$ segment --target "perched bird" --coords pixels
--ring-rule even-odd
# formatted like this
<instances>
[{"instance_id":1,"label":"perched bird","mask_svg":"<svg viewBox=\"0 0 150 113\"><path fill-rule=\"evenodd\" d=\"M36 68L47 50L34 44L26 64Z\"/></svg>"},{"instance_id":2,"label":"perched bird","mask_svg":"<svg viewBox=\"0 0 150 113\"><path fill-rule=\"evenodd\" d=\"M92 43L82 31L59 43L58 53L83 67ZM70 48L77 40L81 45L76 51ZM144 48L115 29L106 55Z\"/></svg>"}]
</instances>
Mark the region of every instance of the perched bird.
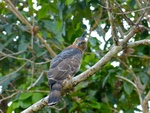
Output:
<instances>
[{"instance_id":1,"label":"perched bird","mask_svg":"<svg viewBox=\"0 0 150 113\"><path fill-rule=\"evenodd\" d=\"M71 45L64 50L60 53L54 58L52 59L49 72L48 73L48 84L50 88L50 92L48 100L48 105L50 106L54 105L58 103L61 96L61 91L63 86L62 86L64 81L67 77L72 76L79 70L83 54L86 48L87 42L85 39L86 32L84 32L82 36L78 38L76 38L72 45Z\"/></svg>"}]
</instances>

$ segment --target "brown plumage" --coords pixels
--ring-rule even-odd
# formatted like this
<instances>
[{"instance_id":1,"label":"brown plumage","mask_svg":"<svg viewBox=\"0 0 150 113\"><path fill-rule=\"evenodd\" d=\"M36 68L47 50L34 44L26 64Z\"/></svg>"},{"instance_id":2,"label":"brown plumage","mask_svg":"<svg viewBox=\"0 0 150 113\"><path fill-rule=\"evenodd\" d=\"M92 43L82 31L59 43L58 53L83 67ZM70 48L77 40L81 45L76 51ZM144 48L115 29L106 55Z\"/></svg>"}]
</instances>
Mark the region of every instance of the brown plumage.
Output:
<instances>
[{"instance_id":1,"label":"brown plumage","mask_svg":"<svg viewBox=\"0 0 150 113\"><path fill-rule=\"evenodd\" d=\"M48 101L48 105L52 106L58 103L61 96L61 92L63 85L62 87L63 82L68 76L72 76L79 70L82 58L83 52L85 51L86 47L86 42L85 37L84 39L86 33L85 33L80 37L75 39L74 43L68 47L59 54L54 58L52 59L49 72L48 73L48 84L50 88L50 92Z\"/></svg>"}]
</instances>

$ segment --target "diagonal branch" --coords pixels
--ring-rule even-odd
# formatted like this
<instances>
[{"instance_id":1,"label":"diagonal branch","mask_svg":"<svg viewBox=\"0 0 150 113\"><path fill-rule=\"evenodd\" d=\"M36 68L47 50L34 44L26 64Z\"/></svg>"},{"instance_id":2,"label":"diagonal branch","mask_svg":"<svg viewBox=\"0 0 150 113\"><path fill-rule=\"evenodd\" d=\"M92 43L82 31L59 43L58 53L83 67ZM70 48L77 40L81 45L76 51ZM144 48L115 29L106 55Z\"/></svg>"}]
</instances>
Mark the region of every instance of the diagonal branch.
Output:
<instances>
[{"instance_id":1,"label":"diagonal branch","mask_svg":"<svg viewBox=\"0 0 150 113\"><path fill-rule=\"evenodd\" d=\"M32 25L25 19L15 7L10 0L4 0L6 3L8 7L20 20L21 21L23 21L21 22L27 25L29 29L33 29ZM52 49L45 41L40 35L38 32L36 35L38 39L39 39L42 44L44 44L45 48L48 50L52 57L55 57L56 55L54 51Z\"/></svg>"}]
</instances>

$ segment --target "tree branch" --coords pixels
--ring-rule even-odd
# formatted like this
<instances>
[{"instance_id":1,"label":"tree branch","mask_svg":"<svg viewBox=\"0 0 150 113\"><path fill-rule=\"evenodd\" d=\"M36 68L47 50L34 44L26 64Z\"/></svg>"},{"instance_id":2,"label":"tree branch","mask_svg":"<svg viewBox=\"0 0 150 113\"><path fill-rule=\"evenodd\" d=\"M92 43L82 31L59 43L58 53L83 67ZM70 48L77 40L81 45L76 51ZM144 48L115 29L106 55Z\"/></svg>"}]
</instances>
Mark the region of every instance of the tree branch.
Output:
<instances>
[{"instance_id":1,"label":"tree branch","mask_svg":"<svg viewBox=\"0 0 150 113\"><path fill-rule=\"evenodd\" d=\"M26 24L30 30L33 28L31 24L25 19L15 7L10 0L4 0L9 8L20 20L21 22L22 20L22 23ZM54 51L52 49L45 41L40 35L38 32L36 35L38 39L39 39L42 44L44 44L45 48L48 50L52 57L55 57L56 55Z\"/></svg>"},{"instance_id":2,"label":"tree branch","mask_svg":"<svg viewBox=\"0 0 150 113\"><path fill-rule=\"evenodd\" d=\"M150 40L149 39L145 39L143 40L142 40L134 42L128 44L127 47L131 47L130 48L142 45L150 45Z\"/></svg>"},{"instance_id":3,"label":"tree branch","mask_svg":"<svg viewBox=\"0 0 150 113\"><path fill-rule=\"evenodd\" d=\"M144 110L148 112L148 102L150 99L150 91L149 91L144 100L142 104L143 111Z\"/></svg>"},{"instance_id":4,"label":"tree branch","mask_svg":"<svg viewBox=\"0 0 150 113\"><path fill-rule=\"evenodd\" d=\"M110 0L107 0L106 2L108 15L110 24L111 24L111 29L112 27L111 31L113 39L114 44L117 46L118 44L118 38L116 33L116 29L114 23L114 18L112 14L111 13L112 7L111 9Z\"/></svg>"}]
</instances>

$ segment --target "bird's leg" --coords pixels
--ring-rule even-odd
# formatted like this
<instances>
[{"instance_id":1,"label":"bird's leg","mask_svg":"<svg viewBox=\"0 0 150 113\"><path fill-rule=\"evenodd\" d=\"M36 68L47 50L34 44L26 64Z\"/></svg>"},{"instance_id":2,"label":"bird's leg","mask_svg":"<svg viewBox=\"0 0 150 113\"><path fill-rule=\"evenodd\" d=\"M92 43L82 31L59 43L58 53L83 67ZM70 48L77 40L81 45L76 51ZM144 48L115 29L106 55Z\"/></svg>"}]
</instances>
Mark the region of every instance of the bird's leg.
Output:
<instances>
[{"instance_id":1,"label":"bird's leg","mask_svg":"<svg viewBox=\"0 0 150 113\"><path fill-rule=\"evenodd\" d=\"M72 82L72 76L69 75L63 82L63 84L65 87L65 89L69 89L73 87Z\"/></svg>"}]
</instances>

